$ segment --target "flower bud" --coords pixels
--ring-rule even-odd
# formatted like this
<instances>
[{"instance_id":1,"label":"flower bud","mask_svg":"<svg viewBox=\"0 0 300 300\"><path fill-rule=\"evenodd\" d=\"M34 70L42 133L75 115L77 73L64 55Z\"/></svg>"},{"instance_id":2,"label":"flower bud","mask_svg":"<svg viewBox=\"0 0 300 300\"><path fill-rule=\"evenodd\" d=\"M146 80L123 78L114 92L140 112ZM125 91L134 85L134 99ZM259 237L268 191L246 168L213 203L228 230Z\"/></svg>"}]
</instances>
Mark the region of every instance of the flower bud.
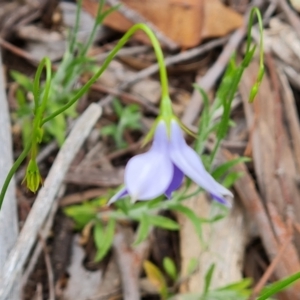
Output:
<instances>
[{"instance_id":1,"label":"flower bud","mask_svg":"<svg viewBox=\"0 0 300 300\"><path fill-rule=\"evenodd\" d=\"M40 185L42 182L42 178L41 178L38 166L35 160L30 159L26 170L26 174L24 179L23 182L26 181L27 188L31 191L35 193L38 189Z\"/></svg>"}]
</instances>

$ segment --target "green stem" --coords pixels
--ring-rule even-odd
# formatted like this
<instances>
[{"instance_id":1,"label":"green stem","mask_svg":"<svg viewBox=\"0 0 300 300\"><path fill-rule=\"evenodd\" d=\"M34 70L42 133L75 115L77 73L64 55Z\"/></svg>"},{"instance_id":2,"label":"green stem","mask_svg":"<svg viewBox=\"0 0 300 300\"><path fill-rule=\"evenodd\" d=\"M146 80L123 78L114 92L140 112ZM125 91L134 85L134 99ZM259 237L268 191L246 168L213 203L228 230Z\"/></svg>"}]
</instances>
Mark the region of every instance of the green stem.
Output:
<instances>
[{"instance_id":1,"label":"green stem","mask_svg":"<svg viewBox=\"0 0 300 300\"><path fill-rule=\"evenodd\" d=\"M27 144L27 145L13 165L8 174L4 182L3 186L1 190L0 199L0 209L1 209L4 198L10 182L14 174L17 170L21 164L27 156L31 148L32 143L31 142Z\"/></svg>"},{"instance_id":2,"label":"green stem","mask_svg":"<svg viewBox=\"0 0 300 300\"><path fill-rule=\"evenodd\" d=\"M251 37L251 33L253 25L254 17L254 15L255 13L258 20L259 29L260 33L260 63L264 62L263 61L263 24L261 15L260 11L257 7L253 7L250 13L248 28L247 33L247 39L246 52L247 54L250 50L251 42L252 38Z\"/></svg>"},{"instance_id":3,"label":"green stem","mask_svg":"<svg viewBox=\"0 0 300 300\"><path fill-rule=\"evenodd\" d=\"M43 117L43 114L46 108L51 86L51 62L49 58L45 57L41 62L39 65L35 78L34 82L34 86L35 110L35 114L33 122L32 136L32 140L31 147L32 145L31 157L34 161L35 159L38 140L38 136L40 129ZM45 87L42 100L41 105L39 105L39 90L40 78L42 71L45 66L46 72L46 78Z\"/></svg>"},{"instance_id":4,"label":"green stem","mask_svg":"<svg viewBox=\"0 0 300 300\"><path fill-rule=\"evenodd\" d=\"M162 89L162 106L165 107L171 106L171 102L169 98L168 82L166 68L164 63L164 59L162 51L159 43L153 32L144 24L136 24L130 28L126 34L122 37L114 49L110 53L99 70L77 93L68 103L44 119L43 120L41 126L47 122L63 112L73 105L78 99L84 95L91 86L102 74L117 53L137 30L143 30L147 35L151 41L154 49L159 66L160 78Z\"/></svg>"},{"instance_id":5,"label":"green stem","mask_svg":"<svg viewBox=\"0 0 300 300\"><path fill-rule=\"evenodd\" d=\"M86 56L87 52L89 49L94 39L98 25L99 25L98 20L100 15L101 15L103 8L104 4L104 0L100 0L99 5L98 3L98 8L94 24L92 30L91 35L90 33L89 38L83 50L81 55L79 56Z\"/></svg>"},{"instance_id":6,"label":"green stem","mask_svg":"<svg viewBox=\"0 0 300 300\"><path fill-rule=\"evenodd\" d=\"M79 27L80 17L81 10L82 4L82 0L79 0L78 3L77 7L76 12L75 26L71 33L70 44L69 50L72 54L74 52L75 48L76 41Z\"/></svg>"}]
</instances>

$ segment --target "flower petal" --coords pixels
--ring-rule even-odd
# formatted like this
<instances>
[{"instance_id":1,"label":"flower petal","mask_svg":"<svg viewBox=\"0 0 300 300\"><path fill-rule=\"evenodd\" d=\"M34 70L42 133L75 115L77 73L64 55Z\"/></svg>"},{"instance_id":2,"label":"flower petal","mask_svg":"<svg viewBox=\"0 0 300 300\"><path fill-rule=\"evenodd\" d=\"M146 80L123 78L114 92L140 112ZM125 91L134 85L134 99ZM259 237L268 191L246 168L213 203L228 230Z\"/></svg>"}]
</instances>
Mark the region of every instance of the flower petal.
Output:
<instances>
[{"instance_id":1,"label":"flower petal","mask_svg":"<svg viewBox=\"0 0 300 300\"><path fill-rule=\"evenodd\" d=\"M232 204L223 197L218 196L214 194L210 193L210 195L213 199L222 204L230 208L232 207Z\"/></svg>"},{"instance_id":2,"label":"flower petal","mask_svg":"<svg viewBox=\"0 0 300 300\"><path fill-rule=\"evenodd\" d=\"M173 173L173 177L171 182L169 186L165 192L165 194L169 200L171 198L172 192L178 189L182 183L184 177L184 173L175 165L173 163L173 169L174 169Z\"/></svg>"},{"instance_id":3,"label":"flower petal","mask_svg":"<svg viewBox=\"0 0 300 300\"><path fill-rule=\"evenodd\" d=\"M151 200L165 192L170 184L173 177L173 165L169 157L168 150L168 142L167 131L165 122L162 121L158 123L155 133L152 147L148 152L136 156L130 159L125 169L125 185L133 201L140 200Z\"/></svg>"},{"instance_id":4,"label":"flower petal","mask_svg":"<svg viewBox=\"0 0 300 300\"><path fill-rule=\"evenodd\" d=\"M190 178L200 186L210 193L221 199L225 202L227 201L223 196L227 195L228 196L233 197L233 194L228 190L217 182L214 179L205 169L201 160L197 153L190 147L186 143L181 129L178 123L174 119L171 123L171 133L170 154L172 162L180 169Z\"/></svg>"},{"instance_id":5,"label":"flower petal","mask_svg":"<svg viewBox=\"0 0 300 300\"><path fill-rule=\"evenodd\" d=\"M106 205L108 206L120 199L128 195L128 191L127 191L126 187L124 187L118 191L108 202Z\"/></svg>"}]
</instances>

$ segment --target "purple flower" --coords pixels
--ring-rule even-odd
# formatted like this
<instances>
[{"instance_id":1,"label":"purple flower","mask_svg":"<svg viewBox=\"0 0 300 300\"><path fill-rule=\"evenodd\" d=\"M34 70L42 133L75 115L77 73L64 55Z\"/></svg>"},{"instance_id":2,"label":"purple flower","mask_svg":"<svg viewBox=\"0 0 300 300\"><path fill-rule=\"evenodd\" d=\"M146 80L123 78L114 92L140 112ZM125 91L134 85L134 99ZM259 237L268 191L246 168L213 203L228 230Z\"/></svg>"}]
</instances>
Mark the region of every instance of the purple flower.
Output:
<instances>
[{"instance_id":1,"label":"purple flower","mask_svg":"<svg viewBox=\"0 0 300 300\"><path fill-rule=\"evenodd\" d=\"M136 156L130 159L125 169L125 177L124 175L125 186L109 200L108 205L129 194L133 202L137 200L151 200L163 194L170 198L173 191L179 188L185 175L191 179L210 194L212 198L225 205L230 206L224 196L233 197L232 193L213 179L213 178L205 169L199 156L192 148L188 146L184 138L183 133L177 121L174 118L170 123L170 129L164 120L158 122L155 132L152 146L148 152Z\"/></svg>"}]
</instances>

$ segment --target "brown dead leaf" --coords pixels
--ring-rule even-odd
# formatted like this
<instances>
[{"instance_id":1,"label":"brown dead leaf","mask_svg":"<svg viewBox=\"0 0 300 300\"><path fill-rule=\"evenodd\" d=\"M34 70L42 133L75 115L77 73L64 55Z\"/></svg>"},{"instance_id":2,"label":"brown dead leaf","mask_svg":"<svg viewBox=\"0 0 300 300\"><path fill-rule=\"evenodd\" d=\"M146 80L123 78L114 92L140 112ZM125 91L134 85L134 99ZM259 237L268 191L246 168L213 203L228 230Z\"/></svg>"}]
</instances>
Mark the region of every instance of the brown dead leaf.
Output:
<instances>
[{"instance_id":1,"label":"brown dead leaf","mask_svg":"<svg viewBox=\"0 0 300 300\"><path fill-rule=\"evenodd\" d=\"M224 5L218 0L172 0L150 1L142 1L122 0L123 3L140 14L152 23L162 32L168 37L181 46L185 48L193 47L199 44L203 38L222 36L242 25L242 16ZM104 24L116 30L123 32L126 31L134 24L118 12L114 12L104 20ZM83 6L85 10L95 17L98 4L90 0L83 0ZM148 38L143 32L138 32L134 38L146 43L150 43Z\"/></svg>"},{"instance_id":2,"label":"brown dead leaf","mask_svg":"<svg viewBox=\"0 0 300 300\"><path fill-rule=\"evenodd\" d=\"M78 241L79 237L75 236L73 243L73 246L71 262L69 269L70 278L66 288L63 292L63 299L66 300L76 299L77 300L83 300L90 299L101 292L100 285L102 282L102 271L98 270L94 272L89 271L84 268L82 264L85 254L83 249L78 245Z\"/></svg>"},{"instance_id":3,"label":"brown dead leaf","mask_svg":"<svg viewBox=\"0 0 300 300\"><path fill-rule=\"evenodd\" d=\"M224 36L233 30L241 26L243 22L242 16L230 8L226 6L219 0L205 0L204 20L204 24L202 32L201 38L208 38Z\"/></svg>"}]
</instances>

